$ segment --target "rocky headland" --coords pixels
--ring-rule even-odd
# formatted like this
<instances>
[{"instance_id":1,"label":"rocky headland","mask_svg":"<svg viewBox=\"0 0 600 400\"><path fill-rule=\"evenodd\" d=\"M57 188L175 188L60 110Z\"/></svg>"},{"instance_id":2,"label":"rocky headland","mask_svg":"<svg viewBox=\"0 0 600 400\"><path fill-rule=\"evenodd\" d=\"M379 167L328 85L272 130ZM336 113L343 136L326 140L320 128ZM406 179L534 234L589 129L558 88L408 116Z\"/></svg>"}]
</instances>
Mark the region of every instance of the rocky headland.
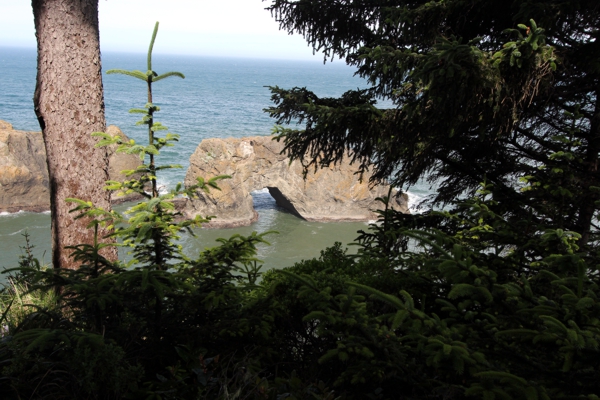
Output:
<instances>
[{"instance_id":1,"label":"rocky headland","mask_svg":"<svg viewBox=\"0 0 600 400\"><path fill-rule=\"evenodd\" d=\"M15 130L10 123L0 120L0 212L13 212L22 211L41 212L50 210L49 185L46 158L46 153L41 132L32 132ZM121 181L125 178L120 174L121 170L137 168L140 163L138 156L114 152L116 148L109 148L109 179ZM110 126L106 129L109 134L126 136L115 126ZM122 197L114 196L113 203L131 200L131 197Z\"/></svg>"}]
</instances>

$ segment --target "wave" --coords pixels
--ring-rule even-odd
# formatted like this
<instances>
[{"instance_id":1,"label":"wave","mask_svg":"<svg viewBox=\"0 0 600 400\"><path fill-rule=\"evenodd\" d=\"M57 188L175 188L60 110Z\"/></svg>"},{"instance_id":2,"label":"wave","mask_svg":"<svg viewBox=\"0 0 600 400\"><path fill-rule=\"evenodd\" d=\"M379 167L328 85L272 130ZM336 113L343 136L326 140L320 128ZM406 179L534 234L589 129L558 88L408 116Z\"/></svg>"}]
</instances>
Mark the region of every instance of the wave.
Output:
<instances>
[{"instance_id":1,"label":"wave","mask_svg":"<svg viewBox=\"0 0 600 400\"><path fill-rule=\"evenodd\" d=\"M0 218L4 217L5 218L15 218L23 215L24 214L41 214L50 215L50 211L48 210L40 212L36 212L20 210L19 211L13 212L5 212L7 211L0 212Z\"/></svg>"},{"instance_id":2,"label":"wave","mask_svg":"<svg viewBox=\"0 0 600 400\"><path fill-rule=\"evenodd\" d=\"M13 216L17 216L18 214L22 214L26 212L22 210L19 211L11 213L9 212L0 212L0 217Z\"/></svg>"},{"instance_id":3,"label":"wave","mask_svg":"<svg viewBox=\"0 0 600 400\"><path fill-rule=\"evenodd\" d=\"M158 180L157 181L157 188L160 196L161 195L168 194L171 188L175 188L175 185L171 186L169 182L165 183L164 181Z\"/></svg>"},{"instance_id":4,"label":"wave","mask_svg":"<svg viewBox=\"0 0 600 400\"><path fill-rule=\"evenodd\" d=\"M251 192L251 196L253 197L254 209L257 211L278 210L279 209L274 198L271 195L267 187L262 189L256 190Z\"/></svg>"},{"instance_id":5,"label":"wave","mask_svg":"<svg viewBox=\"0 0 600 400\"><path fill-rule=\"evenodd\" d=\"M27 232L30 232L31 230L40 229L49 229L51 225L42 225L40 226L29 226L21 229L14 232L9 233L0 235L0 237L4 237L13 236Z\"/></svg>"}]
</instances>

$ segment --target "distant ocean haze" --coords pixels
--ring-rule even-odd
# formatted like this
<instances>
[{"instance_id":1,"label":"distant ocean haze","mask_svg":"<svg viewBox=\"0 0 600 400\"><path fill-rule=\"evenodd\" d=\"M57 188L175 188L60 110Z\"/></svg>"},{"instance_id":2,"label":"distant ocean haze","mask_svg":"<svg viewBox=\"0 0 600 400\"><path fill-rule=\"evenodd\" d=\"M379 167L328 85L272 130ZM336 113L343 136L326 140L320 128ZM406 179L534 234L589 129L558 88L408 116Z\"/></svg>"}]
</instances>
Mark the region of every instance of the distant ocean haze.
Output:
<instances>
[{"instance_id":1,"label":"distant ocean haze","mask_svg":"<svg viewBox=\"0 0 600 400\"><path fill-rule=\"evenodd\" d=\"M320 96L336 97L348 90L367 87L365 81L355 76L353 69L340 62L326 64L308 61L270 60L154 55L152 68L157 72L179 71L185 75L185 79L174 77L156 83L153 87L154 101L161 109L154 118L168 127L170 132L180 134L180 141L173 147L163 149L159 158L160 164L180 164L183 168L168 171L159 177L159 184L170 188L184 179L190 156L204 138L240 137L270 134L275 123L263 110L271 105L269 86L278 86L283 88L306 87ZM301 259L316 257L322 249L338 241L345 244L355 240L357 230L366 228L364 223L319 223L303 221L277 208L267 191L259 191L255 195L255 205L260 216L258 222L247 228L219 230L198 230L198 237L184 237L182 241L187 253L194 255L201 248L214 246L217 237L227 237L235 233L247 234L253 231L278 230L281 234L269 236L272 246L262 246L258 254L265 262L265 268L288 266ZM14 129L40 131L33 109L33 96L36 74L36 53L34 49L0 48L0 119L13 123ZM129 114L128 109L144 107L146 100L146 87L144 82L127 76L103 74L107 125L117 125L129 137L144 143L147 138L144 126L135 126L140 114ZM47 263L50 258L50 218L48 214L20 213L0 216L0 268L16 266L20 247L25 243L21 235L26 231L30 233L36 256L43 257ZM146 54L102 53L103 71L111 69L146 70ZM413 195L411 200L427 194L427 188L412 188Z\"/></svg>"}]
</instances>

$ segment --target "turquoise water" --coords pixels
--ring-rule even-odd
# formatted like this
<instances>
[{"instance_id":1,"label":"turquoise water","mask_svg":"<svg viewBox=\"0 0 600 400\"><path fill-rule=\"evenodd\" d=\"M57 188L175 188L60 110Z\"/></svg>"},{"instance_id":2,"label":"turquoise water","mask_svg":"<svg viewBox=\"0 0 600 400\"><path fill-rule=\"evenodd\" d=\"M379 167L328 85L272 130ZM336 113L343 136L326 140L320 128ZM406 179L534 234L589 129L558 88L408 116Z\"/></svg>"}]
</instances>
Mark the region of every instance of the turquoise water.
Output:
<instances>
[{"instance_id":1,"label":"turquoise water","mask_svg":"<svg viewBox=\"0 0 600 400\"><path fill-rule=\"evenodd\" d=\"M347 90L365 86L364 80L353 76L353 70L340 63L330 63L269 60L236 59L155 55L152 68L159 73L175 70L184 73L186 79L172 78L157 83L154 89L154 101L162 108L156 118L173 132L181 135L180 141L175 147L164 150L160 157L164 164L181 163L182 169L169 171L159 179L161 184L169 187L184 179L190 156L202 139L214 137L239 137L270 134L274 123L263 110L271 105L268 86L293 87L306 87L320 96L339 96ZM355 239L357 230L368 228L366 223L318 223L301 220L279 209L265 190L254 193L255 207L259 213L259 220L250 227L218 230L198 229L196 237L184 237L182 241L185 251L192 256L201 249L215 245L217 237L230 237L233 233L247 234L253 231L263 232L276 229L280 234L268 236L271 246L260 246L259 257L265 261L265 268L282 268L300 260L316 257L321 250L337 241L347 244ZM36 53L30 49L0 48L0 119L10 122L18 130L39 130L32 103L36 72ZM0 268L15 266L20 252L19 247L24 245L23 233L27 232L35 248L33 253L47 263L50 259L50 214L23 213L0 214ZM117 125L131 138L144 141L147 135L142 127L134 127L138 117L127 113L128 109L145 105L145 83L135 79L117 75L103 75L107 123ZM145 54L102 53L104 71L113 68L146 70ZM429 188L424 185L409 189L413 200L428 194Z\"/></svg>"}]
</instances>

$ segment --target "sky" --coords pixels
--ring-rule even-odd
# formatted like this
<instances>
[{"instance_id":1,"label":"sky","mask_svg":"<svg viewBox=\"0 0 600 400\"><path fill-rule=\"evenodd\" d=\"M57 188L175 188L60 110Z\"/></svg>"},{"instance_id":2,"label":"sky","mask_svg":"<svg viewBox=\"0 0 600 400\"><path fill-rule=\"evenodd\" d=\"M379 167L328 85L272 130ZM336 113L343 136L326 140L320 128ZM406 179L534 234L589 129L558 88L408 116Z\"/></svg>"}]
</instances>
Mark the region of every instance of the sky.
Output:
<instances>
[{"instance_id":1,"label":"sky","mask_svg":"<svg viewBox=\"0 0 600 400\"><path fill-rule=\"evenodd\" d=\"M160 22L159 32L154 49L154 54L184 54L205 56L302 60L323 61L322 55L315 55L301 35L290 35L278 29L278 24L265 8L271 1L251 0L99 0L100 41L102 51L137 52L146 53L152 30L156 21ZM31 1L27 0L0 0L0 46L23 47L35 48L36 44Z\"/></svg>"}]
</instances>

